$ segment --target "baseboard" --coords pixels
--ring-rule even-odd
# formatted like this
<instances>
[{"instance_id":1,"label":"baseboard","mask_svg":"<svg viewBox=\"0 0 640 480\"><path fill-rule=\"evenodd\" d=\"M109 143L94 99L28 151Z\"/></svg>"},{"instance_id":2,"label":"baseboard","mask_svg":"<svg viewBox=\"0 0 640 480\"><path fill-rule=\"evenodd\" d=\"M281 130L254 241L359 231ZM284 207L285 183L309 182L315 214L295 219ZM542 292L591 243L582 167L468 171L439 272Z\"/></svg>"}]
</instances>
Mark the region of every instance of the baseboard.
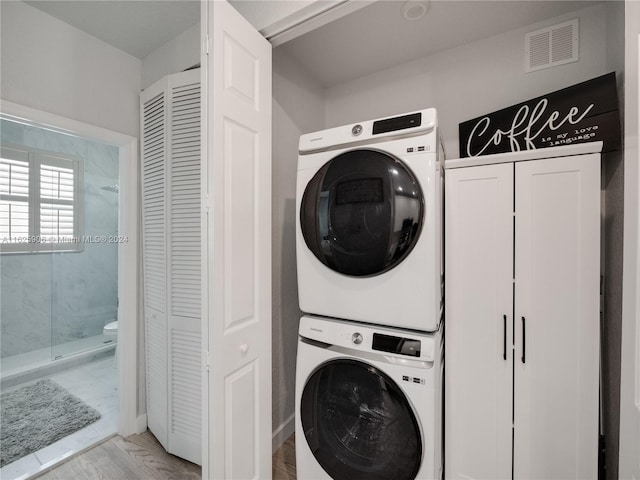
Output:
<instances>
[{"instance_id":1,"label":"baseboard","mask_svg":"<svg viewBox=\"0 0 640 480\"><path fill-rule=\"evenodd\" d=\"M142 414L137 417L136 422L136 433L141 433L147 430L147 418L146 414Z\"/></svg>"},{"instance_id":2,"label":"baseboard","mask_svg":"<svg viewBox=\"0 0 640 480\"><path fill-rule=\"evenodd\" d=\"M285 421L274 430L272 434L272 454L295 432L295 413L288 417Z\"/></svg>"}]
</instances>

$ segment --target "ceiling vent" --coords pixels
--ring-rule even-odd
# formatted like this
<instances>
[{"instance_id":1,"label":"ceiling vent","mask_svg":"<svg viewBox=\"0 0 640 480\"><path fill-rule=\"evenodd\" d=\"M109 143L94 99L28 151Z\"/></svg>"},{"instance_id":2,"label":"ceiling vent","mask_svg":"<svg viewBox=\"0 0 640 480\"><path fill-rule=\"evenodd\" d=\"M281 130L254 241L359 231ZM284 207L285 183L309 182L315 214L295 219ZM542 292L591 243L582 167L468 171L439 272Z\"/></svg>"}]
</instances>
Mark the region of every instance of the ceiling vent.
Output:
<instances>
[{"instance_id":1,"label":"ceiling vent","mask_svg":"<svg viewBox=\"0 0 640 480\"><path fill-rule=\"evenodd\" d=\"M525 37L525 72L530 72L568 63L579 61L579 38L578 19L572 20L531 32L527 33Z\"/></svg>"}]
</instances>

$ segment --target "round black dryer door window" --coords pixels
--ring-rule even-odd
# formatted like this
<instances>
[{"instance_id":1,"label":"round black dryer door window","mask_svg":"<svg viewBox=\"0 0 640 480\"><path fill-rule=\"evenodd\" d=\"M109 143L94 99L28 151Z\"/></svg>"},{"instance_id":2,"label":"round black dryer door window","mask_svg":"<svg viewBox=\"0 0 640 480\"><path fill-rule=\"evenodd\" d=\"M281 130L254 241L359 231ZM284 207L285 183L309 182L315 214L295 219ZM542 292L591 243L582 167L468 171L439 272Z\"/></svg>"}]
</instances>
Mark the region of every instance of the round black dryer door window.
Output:
<instances>
[{"instance_id":1,"label":"round black dryer door window","mask_svg":"<svg viewBox=\"0 0 640 480\"><path fill-rule=\"evenodd\" d=\"M307 246L322 263L336 272L352 276L374 276L385 272L402 262L417 242L423 222L424 200L418 181L410 170L397 158L376 150L362 149L342 153L324 165L308 183L301 204L300 218L302 231Z\"/></svg>"},{"instance_id":2,"label":"round black dryer door window","mask_svg":"<svg viewBox=\"0 0 640 480\"><path fill-rule=\"evenodd\" d=\"M344 359L330 361L322 365L312 374L304 388L301 399L300 416L305 438L316 460L333 480L414 480L418 472L422 459L422 442L418 424L407 398L395 382L382 371L364 362Z\"/></svg>"}]
</instances>

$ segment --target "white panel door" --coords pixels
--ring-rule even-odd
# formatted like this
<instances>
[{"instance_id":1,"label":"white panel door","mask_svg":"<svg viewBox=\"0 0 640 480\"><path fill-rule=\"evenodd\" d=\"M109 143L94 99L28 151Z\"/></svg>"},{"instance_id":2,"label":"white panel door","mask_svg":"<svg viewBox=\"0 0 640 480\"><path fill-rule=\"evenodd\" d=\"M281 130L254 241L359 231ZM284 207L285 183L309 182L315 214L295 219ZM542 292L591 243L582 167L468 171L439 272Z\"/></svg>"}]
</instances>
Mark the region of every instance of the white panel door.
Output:
<instances>
[{"instance_id":1,"label":"white panel door","mask_svg":"<svg viewBox=\"0 0 640 480\"><path fill-rule=\"evenodd\" d=\"M514 479L596 479L598 454L599 323L600 211L600 154L592 154L517 163L516 168L515 290Z\"/></svg>"},{"instance_id":2,"label":"white panel door","mask_svg":"<svg viewBox=\"0 0 640 480\"><path fill-rule=\"evenodd\" d=\"M208 388L205 396L207 432L203 462L204 477L229 480L271 478L271 131L271 45L225 1L204 2L204 30L209 54L204 56L205 72L204 90L205 154L203 165L203 189L206 214L203 236L206 271L204 275L203 327L207 333L209 359Z\"/></svg>"},{"instance_id":3,"label":"white panel door","mask_svg":"<svg viewBox=\"0 0 640 480\"><path fill-rule=\"evenodd\" d=\"M450 479L511 479L512 391L513 230L513 163L446 170L445 179L445 262L446 268L445 309L446 341L445 364L445 478Z\"/></svg>"}]
</instances>

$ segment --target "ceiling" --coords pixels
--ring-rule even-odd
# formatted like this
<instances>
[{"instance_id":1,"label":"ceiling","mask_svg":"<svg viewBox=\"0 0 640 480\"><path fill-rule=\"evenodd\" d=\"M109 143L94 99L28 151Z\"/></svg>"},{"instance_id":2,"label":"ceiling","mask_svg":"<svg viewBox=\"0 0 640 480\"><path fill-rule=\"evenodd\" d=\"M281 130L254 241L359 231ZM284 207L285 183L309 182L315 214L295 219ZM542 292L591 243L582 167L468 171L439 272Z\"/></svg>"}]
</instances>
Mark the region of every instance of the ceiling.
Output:
<instances>
[{"instance_id":1,"label":"ceiling","mask_svg":"<svg viewBox=\"0 0 640 480\"><path fill-rule=\"evenodd\" d=\"M403 0L385 0L377 2L277 47L291 56L326 88L409 61L468 43L532 24L598 3L594 1L511 0L507 1L432 0L429 12L422 19L410 21L402 17ZM26 3L141 59L200 21L200 2L195 0L26 0Z\"/></svg>"},{"instance_id":2,"label":"ceiling","mask_svg":"<svg viewBox=\"0 0 640 480\"><path fill-rule=\"evenodd\" d=\"M465 44L529 25L598 3L594 1L530 1L526 0L504 1L472 1L432 0L429 11L422 19L409 21L403 18L402 11L403 1L386 0L377 2L293 40L279 47L304 68L325 88L340 84L387 68Z\"/></svg>"},{"instance_id":3,"label":"ceiling","mask_svg":"<svg viewBox=\"0 0 640 480\"><path fill-rule=\"evenodd\" d=\"M144 58L150 53L185 31L200 21L200 2L191 0L88 0L83 1L53 0L27 0L26 3L47 13L99 39L140 59Z\"/></svg>"}]
</instances>

